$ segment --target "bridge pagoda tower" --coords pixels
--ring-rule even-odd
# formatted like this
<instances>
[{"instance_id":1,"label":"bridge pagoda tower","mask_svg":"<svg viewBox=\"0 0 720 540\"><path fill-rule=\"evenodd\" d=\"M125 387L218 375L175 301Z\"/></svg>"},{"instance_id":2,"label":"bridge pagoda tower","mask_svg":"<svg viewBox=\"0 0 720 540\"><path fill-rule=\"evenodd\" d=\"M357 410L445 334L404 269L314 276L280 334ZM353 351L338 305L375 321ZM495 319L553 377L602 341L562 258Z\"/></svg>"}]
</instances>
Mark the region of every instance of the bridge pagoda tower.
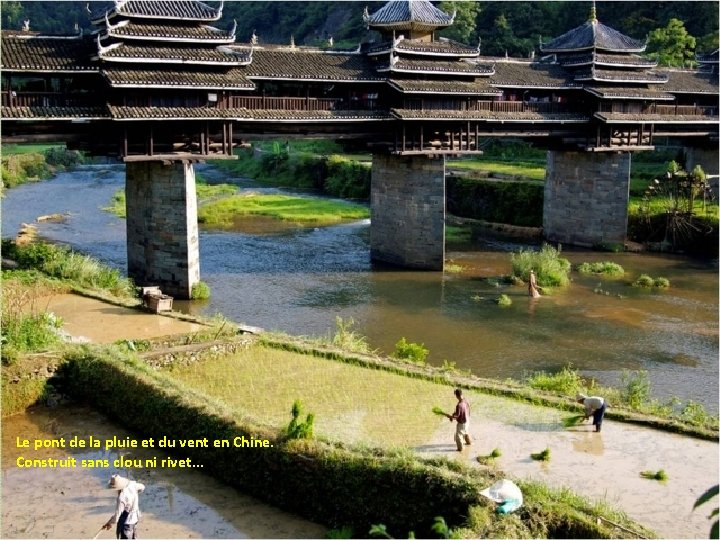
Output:
<instances>
[{"instance_id":1,"label":"bridge pagoda tower","mask_svg":"<svg viewBox=\"0 0 720 540\"><path fill-rule=\"evenodd\" d=\"M445 238L445 153L457 150L452 147L456 141L445 144L432 132L412 138L412 145L407 145L404 123L400 118L401 134L396 133L395 147L387 152L373 154L371 178L371 256L373 260L408 268L431 270L442 270L444 266ZM460 62L462 58L477 57L478 52L459 45L435 40L435 33L453 23L454 17L436 8L428 0L392 0L370 16L366 10L364 17L367 26L381 34L381 42L370 46L367 53L377 72L385 75L397 94L395 100L403 108L407 94L433 92L431 79L439 81L451 74L473 80L479 68ZM470 151L470 143L466 141L466 149Z\"/></svg>"},{"instance_id":2,"label":"bridge pagoda tower","mask_svg":"<svg viewBox=\"0 0 720 540\"><path fill-rule=\"evenodd\" d=\"M126 163L126 191L128 274L138 286L159 285L164 292L182 298L190 298L193 287L200 279L196 189L193 163L208 158L217 159L232 158L232 122L224 112L228 92L255 88L238 68L250 64L252 53L235 51L226 46L235 42L234 28L228 32L209 25L222 16L222 6L214 8L195 0L164 1L146 0L116 0L113 7L95 14L93 20L100 74L108 86L107 104L116 134L118 152Z\"/></svg>"},{"instance_id":3,"label":"bridge pagoda tower","mask_svg":"<svg viewBox=\"0 0 720 540\"><path fill-rule=\"evenodd\" d=\"M633 120L632 115L655 103L673 99L672 95L661 91L660 87L668 81L667 75L652 70L658 63L640 56L646 47L645 42L631 38L599 22L593 5L589 19L582 25L541 46L541 51L548 56L553 55L556 63L563 67L575 83L583 89L595 112L595 141L587 145L583 151L550 150L548 154L543 213L543 234L548 240L577 245L591 246L606 243L622 243L626 240L631 158L633 151L653 150L652 131L641 122Z\"/></svg>"}]
</instances>

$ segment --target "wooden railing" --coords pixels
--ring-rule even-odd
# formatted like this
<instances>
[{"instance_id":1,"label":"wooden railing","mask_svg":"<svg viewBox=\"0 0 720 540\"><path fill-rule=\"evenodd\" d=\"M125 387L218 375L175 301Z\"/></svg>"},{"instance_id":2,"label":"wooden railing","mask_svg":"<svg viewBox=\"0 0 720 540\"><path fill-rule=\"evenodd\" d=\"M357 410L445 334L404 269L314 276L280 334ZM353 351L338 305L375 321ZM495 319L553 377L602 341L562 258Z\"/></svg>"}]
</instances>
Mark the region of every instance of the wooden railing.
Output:
<instances>
[{"instance_id":1,"label":"wooden railing","mask_svg":"<svg viewBox=\"0 0 720 540\"><path fill-rule=\"evenodd\" d=\"M80 107L93 105L92 100L86 95L76 95L60 93L46 92L26 92L4 91L0 93L2 106L13 107Z\"/></svg>"},{"instance_id":2,"label":"wooden railing","mask_svg":"<svg viewBox=\"0 0 720 540\"><path fill-rule=\"evenodd\" d=\"M601 105L599 112L623 114L675 116L700 116L707 117L718 116L718 106L680 105L663 105L653 104L643 107L610 102Z\"/></svg>"},{"instance_id":3,"label":"wooden railing","mask_svg":"<svg viewBox=\"0 0 720 540\"><path fill-rule=\"evenodd\" d=\"M481 111L511 113L531 112L546 113L553 113L574 112L572 108L567 104L552 102L536 102L506 101L456 100L434 101L413 99L406 101L405 108L416 110L440 110Z\"/></svg>"},{"instance_id":4,"label":"wooden railing","mask_svg":"<svg viewBox=\"0 0 720 540\"><path fill-rule=\"evenodd\" d=\"M328 111L336 109L341 102L341 99L323 98L278 97L257 97L231 96L229 108L263 109L276 110Z\"/></svg>"}]
</instances>

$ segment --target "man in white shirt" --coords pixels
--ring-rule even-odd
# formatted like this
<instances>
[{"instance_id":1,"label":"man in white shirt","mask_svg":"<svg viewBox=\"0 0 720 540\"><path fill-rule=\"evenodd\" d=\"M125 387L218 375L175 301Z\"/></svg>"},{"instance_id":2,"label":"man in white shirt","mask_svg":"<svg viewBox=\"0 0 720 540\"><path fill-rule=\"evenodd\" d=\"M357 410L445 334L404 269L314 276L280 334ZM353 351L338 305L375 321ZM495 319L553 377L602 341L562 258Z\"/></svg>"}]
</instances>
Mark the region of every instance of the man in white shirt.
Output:
<instances>
[{"instance_id":1,"label":"man in white shirt","mask_svg":"<svg viewBox=\"0 0 720 540\"><path fill-rule=\"evenodd\" d=\"M139 508L139 494L146 488L142 483L136 482L116 474L111 476L108 486L111 489L117 489L118 493L116 507L116 511L102 528L108 530L116 523L116 538L121 539L132 539L136 538L136 527L141 515Z\"/></svg>"}]
</instances>

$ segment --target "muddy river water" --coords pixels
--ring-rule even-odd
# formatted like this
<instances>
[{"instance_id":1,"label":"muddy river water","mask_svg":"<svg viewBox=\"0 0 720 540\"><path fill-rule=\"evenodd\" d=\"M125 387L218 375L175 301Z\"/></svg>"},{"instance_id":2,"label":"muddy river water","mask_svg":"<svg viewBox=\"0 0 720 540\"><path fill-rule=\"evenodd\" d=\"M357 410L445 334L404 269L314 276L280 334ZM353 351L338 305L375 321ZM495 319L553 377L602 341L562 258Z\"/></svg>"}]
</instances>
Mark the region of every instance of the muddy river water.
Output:
<instances>
[{"instance_id":1,"label":"muddy river water","mask_svg":"<svg viewBox=\"0 0 720 540\"><path fill-rule=\"evenodd\" d=\"M617 254L564 250L563 254L574 264L586 261L610 260L621 264L628 273L621 279L603 279L573 274L573 285L555 294L532 301L522 287L497 286L486 279L510 272L510 252L535 246L508 239L486 238L467 246L452 246L446 256L463 269L458 273L397 271L372 265L369 258L369 223L365 221L332 227L279 229L259 220L251 231L200 231L201 278L209 285L213 296L206 302L175 302L175 308L203 316L221 313L237 322L300 335L331 335L336 329L336 317L355 320L354 330L368 337L371 347L389 354L400 337L426 346L432 364L450 361L481 376L519 378L530 371L555 371L570 363L602 384L618 384L624 370L646 370L655 395L664 398L674 395L699 402L715 413L718 409L718 261L701 261L679 256L625 253ZM2 203L2 236L14 236L22 222L32 223L39 215L65 213L65 221L37 223L41 236L66 243L126 271L125 222L101 210L124 184L124 168L120 165L94 165L58 175L53 181L21 186L8 191ZM645 290L628 286L642 273L671 280L669 290ZM240 179L226 178L210 167L200 165L198 171L210 181L233 181L242 189L259 189ZM500 309L493 300L502 292L511 297L513 306Z\"/></svg>"}]
</instances>

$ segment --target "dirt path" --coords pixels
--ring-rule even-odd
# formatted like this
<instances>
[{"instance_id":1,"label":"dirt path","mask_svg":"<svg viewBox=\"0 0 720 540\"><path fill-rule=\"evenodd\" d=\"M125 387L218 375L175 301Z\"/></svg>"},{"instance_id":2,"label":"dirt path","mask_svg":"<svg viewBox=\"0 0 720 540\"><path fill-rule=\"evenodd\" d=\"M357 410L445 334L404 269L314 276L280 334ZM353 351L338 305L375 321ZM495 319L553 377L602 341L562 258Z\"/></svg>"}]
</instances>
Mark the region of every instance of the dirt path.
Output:
<instances>
[{"instance_id":1,"label":"dirt path","mask_svg":"<svg viewBox=\"0 0 720 540\"><path fill-rule=\"evenodd\" d=\"M713 501L693 513L692 507L697 497L719 480L718 444L618 422L606 421L602 433L596 434L587 426L561 431L557 431L557 412L506 400L517 421L514 425L495 421L492 410L478 408L474 413L472 430L475 444L458 454L452 440L454 425L444 421L427 445L417 448L421 454L450 456L479 466L475 456L488 454L497 447L503 454L496 462L510 477L536 479L554 486L569 488L594 500L607 502L667 538L707 538L711 524L706 518L718 501ZM65 320L64 329L74 336L83 336L94 342L111 342L120 339L141 339L197 331L200 325L114 306L95 300L72 295L59 295L52 298L47 309ZM640 477L640 471L664 469L670 478L664 483ZM529 455L550 447L552 459L546 463L534 462Z\"/></svg>"}]
</instances>

